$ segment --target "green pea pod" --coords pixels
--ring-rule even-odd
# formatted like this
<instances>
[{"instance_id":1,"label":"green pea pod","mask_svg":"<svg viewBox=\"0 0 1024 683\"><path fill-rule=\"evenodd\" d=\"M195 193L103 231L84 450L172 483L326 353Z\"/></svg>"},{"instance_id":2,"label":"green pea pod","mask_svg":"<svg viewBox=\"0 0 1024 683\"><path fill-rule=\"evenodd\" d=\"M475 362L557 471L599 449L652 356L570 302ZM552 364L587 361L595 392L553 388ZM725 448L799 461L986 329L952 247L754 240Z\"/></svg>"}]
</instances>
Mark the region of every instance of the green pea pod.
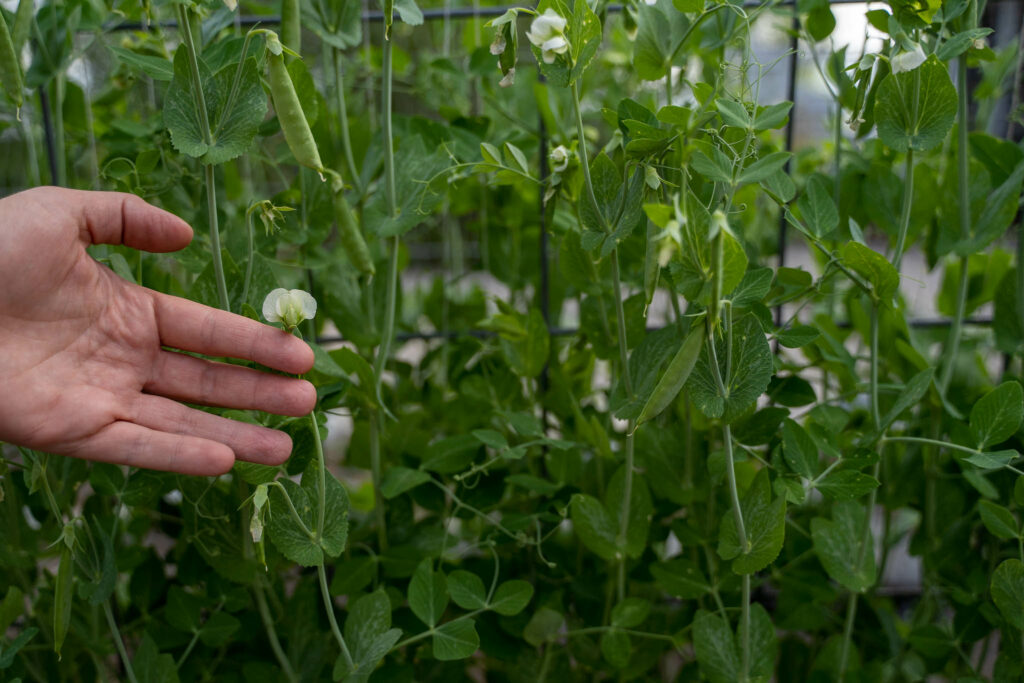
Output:
<instances>
[{"instance_id":1,"label":"green pea pod","mask_svg":"<svg viewBox=\"0 0 1024 683\"><path fill-rule=\"evenodd\" d=\"M338 225L340 240L354 266L361 272L371 276L375 274L375 267L367 245L357 223L353 212L342 191L335 194L334 208Z\"/></svg>"},{"instance_id":2,"label":"green pea pod","mask_svg":"<svg viewBox=\"0 0 1024 683\"><path fill-rule=\"evenodd\" d=\"M34 0L20 0L11 30L12 37L15 53L20 54L28 37L34 15Z\"/></svg>"},{"instance_id":3,"label":"green pea pod","mask_svg":"<svg viewBox=\"0 0 1024 683\"><path fill-rule=\"evenodd\" d=\"M674 400L690 375L700 354L704 337L704 324L694 325L652 392L642 410L637 420L638 425L643 423L657 416Z\"/></svg>"},{"instance_id":4,"label":"green pea pod","mask_svg":"<svg viewBox=\"0 0 1024 683\"><path fill-rule=\"evenodd\" d=\"M62 548L56 579L54 601L54 650L60 659L62 646L67 634L70 622L72 597L73 561L72 550L61 540Z\"/></svg>"},{"instance_id":5,"label":"green pea pod","mask_svg":"<svg viewBox=\"0 0 1024 683\"><path fill-rule=\"evenodd\" d=\"M18 110L23 104L23 84L20 65L12 37L5 20L0 15L0 83Z\"/></svg>"},{"instance_id":6,"label":"green pea pod","mask_svg":"<svg viewBox=\"0 0 1024 683\"><path fill-rule=\"evenodd\" d=\"M304 114L292 81L285 64L283 54L269 53L268 58L268 80L272 99L287 143L298 163L313 169L323 176L324 169L315 140Z\"/></svg>"},{"instance_id":7,"label":"green pea pod","mask_svg":"<svg viewBox=\"0 0 1024 683\"><path fill-rule=\"evenodd\" d=\"M298 54L301 54L301 23L300 0L282 0L281 9L280 40L284 46Z\"/></svg>"}]
</instances>

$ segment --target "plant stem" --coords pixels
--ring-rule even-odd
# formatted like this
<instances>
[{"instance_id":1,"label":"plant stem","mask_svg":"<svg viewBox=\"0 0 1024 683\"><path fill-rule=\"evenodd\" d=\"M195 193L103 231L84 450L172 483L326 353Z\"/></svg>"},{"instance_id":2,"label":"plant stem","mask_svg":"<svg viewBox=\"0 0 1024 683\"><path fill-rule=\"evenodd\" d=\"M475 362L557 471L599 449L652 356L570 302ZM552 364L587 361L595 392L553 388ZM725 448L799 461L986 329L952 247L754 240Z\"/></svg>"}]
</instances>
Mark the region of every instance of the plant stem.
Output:
<instances>
[{"instance_id":1,"label":"plant stem","mask_svg":"<svg viewBox=\"0 0 1024 683\"><path fill-rule=\"evenodd\" d=\"M595 214L600 223L598 227L607 232L608 228L605 222L594 192L590 171L580 103L578 80L572 83L571 89L575 113L578 139L578 151L580 158L580 163L583 173L585 188L587 192L588 199Z\"/></svg>"},{"instance_id":2,"label":"plant stem","mask_svg":"<svg viewBox=\"0 0 1024 683\"><path fill-rule=\"evenodd\" d=\"M245 271L241 301L242 305L247 302L250 288L253 268L253 260L255 251L254 246L254 239L252 217L251 211L246 211L247 244L248 256Z\"/></svg>"},{"instance_id":3,"label":"plant stem","mask_svg":"<svg viewBox=\"0 0 1024 683\"><path fill-rule=\"evenodd\" d=\"M751 575L747 573L742 576L741 635L741 681L745 681L749 680L750 660L750 607Z\"/></svg>"},{"instance_id":4,"label":"plant stem","mask_svg":"<svg viewBox=\"0 0 1024 683\"><path fill-rule=\"evenodd\" d=\"M260 581L258 579L253 585L253 589L261 619L272 650L287 680L291 683L297 683L298 679L279 641Z\"/></svg>"},{"instance_id":5,"label":"plant stem","mask_svg":"<svg viewBox=\"0 0 1024 683\"><path fill-rule=\"evenodd\" d=\"M959 215L961 239L968 239L970 231L970 214L968 176L968 127L967 68L966 55L962 55L957 59L958 119L957 157ZM969 257L965 255L960 258L960 278L956 311L950 326L949 335L943 355L945 361L939 381L938 387L940 395L945 396L956 362L962 330L962 323L965 313L969 279Z\"/></svg>"},{"instance_id":6,"label":"plant stem","mask_svg":"<svg viewBox=\"0 0 1024 683\"><path fill-rule=\"evenodd\" d=\"M382 473L381 472L380 428L381 416L379 412L375 410L370 413L370 429L369 433L372 481L374 494L374 510L377 523L377 531L379 551L384 552L388 547L385 515L383 498L380 487Z\"/></svg>"},{"instance_id":7,"label":"plant stem","mask_svg":"<svg viewBox=\"0 0 1024 683\"><path fill-rule=\"evenodd\" d=\"M914 179L913 149L908 149L906 154L905 167L905 185L896 250L893 257L893 266L899 272L907 233L912 203Z\"/></svg>"},{"instance_id":8,"label":"plant stem","mask_svg":"<svg viewBox=\"0 0 1024 683\"><path fill-rule=\"evenodd\" d=\"M326 578L326 572L322 561L317 567L319 581L321 589L321 594L332 632L341 650L342 655L349 670L354 669L354 662L345 640L337 623L334 611L334 606L329 591Z\"/></svg>"},{"instance_id":9,"label":"plant stem","mask_svg":"<svg viewBox=\"0 0 1024 683\"><path fill-rule=\"evenodd\" d=\"M111 608L109 599L102 602L103 611L125 670L126 675L131 683L138 683L130 660Z\"/></svg>"},{"instance_id":10,"label":"plant stem","mask_svg":"<svg viewBox=\"0 0 1024 683\"><path fill-rule=\"evenodd\" d=\"M353 155L348 124L347 106L344 88L344 81L341 66L342 55L340 49L332 48L333 65L336 93L336 103L338 108L339 124L343 152L351 183L356 187L360 195L362 194L361 179L357 171Z\"/></svg>"},{"instance_id":11,"label":"plant stem","mask_svg":"<svg viewBox=\"0 0 1024 683\"><path fill-rule=\"evenodd\" d=\"M315 412L315 409L309 416L314 438L315 453L317 458L318 466L318 473L317 484L319 503L317 511L317 517L315 535L315 540L318 544L323 536L325 520L326 492L326 468L323 447Z\"/></svg>"},{"instance_id":12,"label":"plant stem","mask_svg":"<svg viewBox=\"0 0 1024 683\"><path fill-rule=\"evenodd\" d=\"M204 178L207 194L207 206L213 264L220 309L230 310L230 306L224 272L221 250L217 211L216 186L214 169L211 164L204 164ZM211 148L213 144L204 92L199 68L197 50L188 19L187 11L184 5L178 5L179 26L184 38L197 104L200 126L205 143Z\"/></svg>"}]
</instances>

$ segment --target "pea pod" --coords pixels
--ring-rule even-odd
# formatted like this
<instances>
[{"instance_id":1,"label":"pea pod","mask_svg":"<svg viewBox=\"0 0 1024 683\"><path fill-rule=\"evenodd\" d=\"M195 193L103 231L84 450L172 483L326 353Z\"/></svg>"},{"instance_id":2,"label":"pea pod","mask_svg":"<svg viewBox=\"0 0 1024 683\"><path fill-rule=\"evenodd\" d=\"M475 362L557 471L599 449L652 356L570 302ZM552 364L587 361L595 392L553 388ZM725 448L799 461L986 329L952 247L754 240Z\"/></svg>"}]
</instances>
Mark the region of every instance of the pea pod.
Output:
<instances>
[{"instance_id":1,"label":"pea pod","mask_svg":"<svg viewBox=\"0 0 1024 683\"><path fill-rule=\"evenodd\" d=\"M637 420L637 426L657 416L674 400L690 375L699 357L704 337L704 325L694 325L658 382L644 406Z\"/></svg>"},{"instance_id":2,"label":"pea pod","mask_svg":"<svg viewBox=\"0 0 1024 683\"><path fill-rule=\"evenodd\" d=\"M12 37L5 20L0 15L0 83L17 108L20 109L23 103L23 84L20 65Z\"/></svg>"},{"instance_id":3,"label":"pea pod","mask_svg":"<svg viewBox=\"0 0 1024 683\"><path fill-rule=\"evenodd\" d=\"M73 569L73 558L71 549L65 542L61 541L62 549L56 578L54 600L54 650L60 658L61 649L69 628L71 612Z\"/></svg>"},{"instance_id":4,"label":"pea pod","mask_svg":"<svg viewBox=\"0 0 1024 683\"><path fill-rule=\"evenodd\" d=\"M312 133L303 111L292 81L285 64L283 54L275 54L271 52L268 56L268 80L272 99L287 143L298 163L313 169L322 175L324 168Z\"/></svg>"},{"instance_id":5,"label":"pea pod","mask_svg":"<svg viewBox=\"0 0 1024 683\"><path fill-rule=\"evenodd\" d=\"M375 267L367 245L355 219L353 211L346 199L343 192L338 192L335 196L334 206L341 242L354 266L361 272L371 276L375 274Z\"/></svg>"},{"instance_id":6,"label":"pea pod","mask_svg":"<svg viewBox=\"0 0 1024 683\"><path fill-rule=\"evenodd\" d=\"M280 37L282 44L287 48L301 55L301 25L300 0L282 0L281 7L281 14Z\"/></svg>"}]
</instances>

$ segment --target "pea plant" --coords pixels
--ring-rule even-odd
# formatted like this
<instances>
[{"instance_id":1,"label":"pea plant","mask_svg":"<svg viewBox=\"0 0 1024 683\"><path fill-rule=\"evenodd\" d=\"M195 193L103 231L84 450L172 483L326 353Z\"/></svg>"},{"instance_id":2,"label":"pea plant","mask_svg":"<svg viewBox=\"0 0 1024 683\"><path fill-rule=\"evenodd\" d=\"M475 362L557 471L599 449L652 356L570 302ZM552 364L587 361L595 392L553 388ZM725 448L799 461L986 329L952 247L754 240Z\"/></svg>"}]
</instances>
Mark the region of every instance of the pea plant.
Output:
<instances>
[{"instance_id":1,"label":"pea plant","mask_svg":"<svg viewBox=\"0 0 1024 683\"><path fill-rule=\"evenodd\" d=\"M827 3L541 0L537 6L419 7L414 0L383 0L378 13L353 0L225 1L21 0L0 10L0 145L25 170L19 182L129 191L182 216L197 228L194 243L174 255L146 255L121 247L93 247L92 255L126 280L282 327L313 347L317 409L302 419L206 407L219 415L284 430L294 442L291 458L279 468L239 461L229 474L209 479L90 463L5 444L0 454L0 671L3 680L430 681L1024 681L1024 390L1024 245L1018 221L1024 175L1019 44L995 44L988 6L977 0L875 3L863 11L871 39L845 44ZM777 76L791 60L826 102L824 140L800 140L811 116L780 96ZM765 57L766 34L786 47Z\"/></svg>"}]
</instances>

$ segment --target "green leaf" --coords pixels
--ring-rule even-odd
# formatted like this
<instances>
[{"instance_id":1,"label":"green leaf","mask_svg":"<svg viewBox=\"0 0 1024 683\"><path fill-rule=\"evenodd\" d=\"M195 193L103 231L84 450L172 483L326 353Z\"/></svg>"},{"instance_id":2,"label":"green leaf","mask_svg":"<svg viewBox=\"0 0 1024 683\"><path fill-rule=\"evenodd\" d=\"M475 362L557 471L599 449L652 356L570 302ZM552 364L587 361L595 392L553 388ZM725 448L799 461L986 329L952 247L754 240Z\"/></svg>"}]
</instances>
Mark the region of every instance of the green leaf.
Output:
<instances>
[{"instance_id":1,"label":"green leaf","mask_svg":"<svg viewBox=\"0 0 1024 683\"><path fill-rule=\"evenodd\" d=\"M164 57L140 54L128 49L108 44L108 49L123 63L138 69L151 78L158 81L172 81L174 74L173 63Z\"/></svg>"},{"instance_id":2,"label":"green leaf","mask_svg":"<svg viewBox=\"0 0 1024 683\"><path fill-rule=\"evenodd\" d=\"M538 609L532 616L523 631L523 638L531 645L538 647L546 643L559 633L565 620L563 615L554 609L545 606Z\"/></svg>"},{"instance_id":3,"label":"green leaf","mask_svg":"<svg viewBox=\"0 0 1024 683\"><path fill-rule=\"evenodd\" d=\"M311 567L320 564L323 560L322 551L311 532L315 527L313 506L302 487L288 479L279 479L280 487L276 485L269 488L270 512L266 528L271 541L286 558L303 566ZM305 529L299 523L292 515L286 496L290 499Z\"/></svg>"},{"instance_id":4,"label":"green leaf","mask_svg":"<svg viewBox=\"0 0 1024 683\"><path fill-rule=\"evenodd\" d=\"M649 490L642 475L634 474L632 481L632 490L629 500L629 517L626 529L625 545L622 549L628 557L639 558L646 548L648 533L653 513L653 506ZM612 520L617 534L620 527L621 510L625 493L625 465L612 476L607 488L605 506L609 516Z\"/></svg>"},{"instance_id":5,"label":"green leaf","mask_svg":"<svg viewBox=\"0 0 1024 683\"><path fill-rule=\"evenodd\" d=\"M998 538L1006 540L1019 538L1018 522L1007 508L986 500L981 500L978 504L979 512L983 523L988 531Z\"/></svg>"},{"instance_id":6,"label":"green leaf","mask_svg":"<svg viewBox=\"0 0 1024 683\"><path fill-rule=\"evenodd\" d=\"M851 269L867 281L872 288L881 303L888 304L896 294L899 284L899 274L885 257L859 242L850 241L844 244L840 251L840 257L844 265Z\"/></svg>"},{"instance_id":7,"label":"green leaf","mask_svg":"<svg viewBox=\"0 0 1024 683\"><path fill-rule=\"evenodd\" d=\"M155 642L147 632L143 637L133 656L132 667L138 683L178 683L179 679L174 659L169 653L160 654Z\"/></svg>"},{"instance_id":8,"label":"green leaf","mask_svg":"<svg viewBox=\"0 0 1024 683\"><path fill-rule=\"evenodd\" d=\"M435 572L432 568L432 561L428 558L421 562L413 575L408 588L408 599L410 608L417 617L429 627L433 627L438 623L448 604L447 582L444 573L440 571Z\"/></svg>"},{"instance_id":9,"label":"green leaf","mask_svg":"<svg viewBox=\"0 0 1024 683\"><path fill-rule=\"evenodd\" d=\"M344 627L344 636L351 650L354 667L350 670L346 665L343 657L339 657L334 669L334 680L345 678L346 683L361 682L367 681L379 663L399 639L402 633L400 629L391 629L391 603L384 588L379 589L354 601L351 606Z\"/></svg>"},{"instance_id":10,"label":"green leaf","mask_svg":"<svg viewBox=\"0 0 1024 683\"><path fill-rule=\"evenodd\" d=\"M226 644L241 627L241 622L233 616L220 610L211 615L203 625L199 633L200 640L209 647L219 647Z\"/></svg>"},{"instance_id":11,"label":"green leaf","mask_svg":"<svg viewBox=\"0 0 1024 683\"><path fill-rule=\"evenodd\" d=\"M786 418L782 426L783 453L786 463L792 471L807 479L814 479L818 471L818 462L819 456L818 447L808 433L796 421Z\"/></svg>"},{"instance_id":12,"label":"green leaf","mask_svg":"<svg viewBox=\"0 0 1024 683\"><path fill-rule=\"evenodd\" d=\"M715 344L720 374L724 382L728 369L731 373L726 384L727 396L721 396L713 373L707 343L703 347L698 362L686 385L694 402L707 417L720 419L725 424L730 423L751 407L766 390L773 371L773 364L771 350L760 325L754 317L748 315L733 324L731 358L727 358L727 341L723 335L716 335Z\"/></svg>"},{"instance_id":13,"label":"green leaf","mask_svg":"<svg viewBox=\"0 0 1024 683\"><path fill-rule=\"evenodd\" d=\"M0 633L6 633L9 627L13 624L15 620L25 612L24 599L24 594L18 586L10 585L3 600L0 604Z\"/></svg>"},{"instance_id":14,"label":"green leaf","mask_svg":"<svg viewBox=\"0 0 1024 683\"><path fill-rule=\"evenodd\" d=\"M475 574L462 570L456 570L449 575L447 581L447 587L452 599L458 606L468 610L480 609L486 607L486 591L483 581Z\"/></svg>"},{"instance_id":15,"label":"green leaf","mask_svg":"<svg viewBox=\"0 0 1024 683\"><path fill-rule=\"evenodd\" d=\"M338 557L344 550L347 543L349 502L348 495L344 487L329 470L325 477L325 507L324 516L325 524L320 542L323 552L329 557ZM302 486L306 491L309 501L316 501L315 493L318 489L317 476L319 465L317 459L312 459L302 478Z\"/></svg>"},{"instance_id":16,"label":"green leaf","mask_svg":"<svg viewBox=\"0 0 1024 683\"><path fill-rule=\"evenodd\" d=\"M498 451L503 451L509 448L509 444L503 434L494 430L487 429L472 430L472 435L482 443Z\"/></svg>"},{"instance_id":17,"label":"green leaf","mask_svg":"<svg viewBox=\"0 0 1024 683\"><path fill-rule=\"evenodd\" d=\"M751 126L751 122L749 114L743 104L734 100L723 98L716 99L716 105L723 122L728 125L746 129Z\"/></svg>"},{"instance_id":18,"label":"green leaf","mask_svg":"<svg viewBox=\"0 0 1024 683\"><path fill-rule=\"evenodd\" d=\"M388 468L381 480L380 489L384 498L392 499L430 480L431 476L426 472L400 466L393 466Z\"/></svg>"},{"instance_id":19,"label":"green leaf","mask_svg":"<svg viewBox=\"0 0 1024 683\"><path fill-rule=\"evenodd\" d=\"M603 633L600 640L600 649L605 660L615 669L623 669L627 667L629 663L632 649L630 638L627 634L619 630L611 629Z\"/></svg>"},{"instance_id":20,"label":"green leaf","mask_svg":"<svg viewBox=\"0 0 1024 683\"><path fill-rule=\"evenodd\" d=\"M879 136L883 143L899 153L909 150L926 151L940 144L952 127L956 117L957 95L946 66L933 57L916 69L906 72L887 75L879 87L876 97L874 113Z\"/></svg>"},{"instance_id":21,"label":"green leaf","mask_svg":"<svg viewBox=\"0 0 1024 683\"><path fill-rule=\"evenodd\" d=\"M192 78L185 46L179 46L174 59L174 76L165 98L164 121L170 131L172 143L175 149L190 156L197 157L207 164L220 164L240 156L251 146L267 110L267 99L260 82L256 59L246 59L240 77L234 101L228 102L237 69L237 64L229 64L212 76L201 61L200 72L212 137L212 145L206 141L203 134L197 102L192 85Z\"/></svg>"},{"instance_id":22,"label":"green leaf","mask_svg":"<svg viewBox=\"0 0 1024 683\"><path fill-rule=\"evenodd\" d=\"M718 615L702 610L698 610L693 622L693 638L695 654L701 670L711 683L735 683L740 680L740 671L741 665L732 631L727 623Z\"/></svg>"},{"instance_id":23,"label":"green leaf","mask_svg":"<svg viewBox=\"0 0 1024 683\"><path fill-rule=\"evenodd\" d=\"M934 373L934 368L927 368L914 376L909 380L893 405L882 418L878 433L884 433L904 411L918 404L930 387Z\"/></svg>"},{"instance_id":24,"label":"green leaf","mask_svg":"<svg viewBox=\"0 0 1024 683\"><path fill-rule=\"evenodd\" d=\"M798 202L801 216L813 235L818 238L823 238L838 227L839 215L830 189L827 185L824 176L816 174L809 179L804 193Z\"/></svg>"},{"instance_id":25,"label":"green leaf","mask_svg":"<svg viewBox=\"0 0 1024 683\"><path fill-rule=\"evenodd\" d=\"M750 606L750 651L751 655L750 672L753 680L759 678L766 681L770 679L774 673L778 648L776 630L766 609L759 603L755 603ZM736 642L741 640L741 626L737 626Z\"/></svg>"},{"instance_id":26,"label":"green leaf","mask_svg":"<svg viewBox=\"0 0 1024 683\"><path fill-rule=\"evenodd\" d=\"M186 592L179 586L175 585L170 588L167 597L167 602L164 615L168 623L176 629L189 633L198 632L200 625L200 614L205 605L205 601L201 598Z\"/></svg>"},{"instance_id":27,"label":"green leaf","mask_svg":"<svg viewBox=\"0 0 1024 683\"><path fill-rule=\"evenodd\" d=\"M658 415L673 402L687 380L698 360L703 343L704 335L702 326L695 325L677 351L647 399L636 421L638 426Z\"/></svg>"},{"instance_id":28,"label":"green leaf","mask_svg":"<svg viewBox=\"0 0 1024 683\"><path fill-rule=\"evenodd\" d=\"M403 22L411 26L418 26L423 24L424 20L424 15L414 0L394 0L394 8Z\"/></svg>"},{"instance_id":29,"label":"green leaf","mask_svg":"<svg viewBox=\"0 0 1024 683\"><path fill-rule=\"evenodd\" d=\"M963 458L964 461L985 470L1003 469L1021 455L1016 450L1003 450L998 452L979 453Z\"/></svg>"},{"instance_id":30,"label":"green leaf","mask_svg":"<svg viewBox=\"0 0 1024 683\"><path fill-rule=\"evenodd\" d=\"M434 658L443 661L448 661L467 658L473 655L479 647L480 642L473 619L459 619L444 624L434 632L432 641Z\"/></svg>"},{"instance_id":31,"label":"green leaf","mask_svg":"<svg viewBox=\"0 0 1024 683\"><path fill-rule=\"evenodd\" d=\"M814 327L807 325L798 324L779 331L776 336L782 346L789 348L801 348L813 342L820 336L820 332Z\"/></svg>"},{"instance_id":32,"label":"green leaf","mask_svg":"<svg viewBox=\"0 0 1024 683\"><path fill-rule=\"evenodd\" d=\"M681 54L677 54L690 24L689 20L667 0L658 0L656 3L637 5L637 32L634 44L633 64L637 74L641 79L652 81L662 79L672 66L681 62Z\"/></svg>"},{"instance_id":33,"label":"green leaf","mask_svg":"<svg viewBox=\"0 0 1024 683\"><path fill-rule=\"evenodd\" d=\"M993 28L976 28L970 29L956 33L940 45L936 51L935 55L940 61L945 62L958 57L971 48L974 41L985 37L993 32Z\"/></svg>"},{"instance_id":34,"label":"green leaf","mask_svg":"<svg viewBox=\"0 0 1024 683\"><path fill-rule=\"evenodd\" d=\"M768 130L780 128L786 124L789 119L789 113L793 106L793 102L788 101L784 101L779 103L759 108L754 120L753 127L755 131L762 132Z\"/></svg>"},{"instance_id":35,"label":"green leaf","mask_svg":"<svg viewBox=\"0 0 1024 683\"><path fill-rule=\"evenodd\" d=\"M617 543L617 536L618 530L612 518L600 501L586 494L574 494L570 501L570 516L575 532L586 547L603 559L608 560L615 559L619 554Z\"/></svg>"},{"instance_id":36,"label":"green leaf","mask_svg":"<svg viewBox=\"0 0 1024 683\"><path fill-rule=\"evenodd\" d=\"M771 564L780 552L784 541L786 502L784 497L773 499L767 470L760 470L742 500L741 507L746 535L746 547L741 545L733 514L729 512L722 520L719 536L718 554L725 560L733 560L732 569L736 574L748 574L756 572Z\"/></svg>"},{"instance_id":37,"label":"green leaf","mask_svg":"<svg viewBox=\"0 0 1024 683\"><path fill-rule=\"evenodd\" d=\"M754 162L742 170L736 180L736 186L752 183L757 183L767 179L784 167L792 155L790 152L774 152Z\"/></svg>"},{"instance_id":38,"label":"green leaf","mask_svg":"<svg viewBox=\"0 0 1024 683\"><path fill-rule=\"evenodd\" d=\"M709 157L701 151L696 151L691 158L690 167L698 173L704 176L710 181L731 184L732 180L731 164L726 156L717 148L712 147L711 150L713 157Z\"/></svg>"},{"instance_id":39,"label":"green leaf","mask_svg":"<svg viewBox=\"0 0 1024 683\"><path fill-rule=\"evenodd\" d=\"M665 562L661 562L650 565L650 571L657 585L665 592L683 600L696 599L711 591L712 587L697 565L692 561L685 558L674 558Z\"/></svg>"},{"instance_id":40,"label":"green leaf","mask_svg":"<svg viewBox=\"0 0 1024 683\"><path fill-rule=\"evenodd\" d=\"M1024 630L1024 563L1017 559L1008 559L998 566L992 576L990 588L992 599L1008 623L1020 630Z\"/></svg>"},{"instance_id":41,"label":"green leaf","mask_svg":"<svg viewBox=\"0 0 1024 683\"><path fill-rule=\"evenodd\" d=\"M499 585L488 607L499 614L505 616L513 616L521 612L528 604L532 598L534 591L533 586L524 580L510 580Z\"/></svg>"},{"instance_id":42,"label":"green leaf","mask_svg":"<svg viewBox=\"0 0 1024 683\"><path fill-rule=\"evenodd\" d=\"M15 657L20 650L38 634L39 630L37 627L27 627L16 636L6 648L0 648L0 671L8 668L13 665ZM17 683L21 679L14 679L13 683Z\"/></svg>"},{"instance_id":43,"label":"green leaf","mask_svg":"<svg viewBox=\"0 0 1024 683\"><path fill-rule=\"evenodd\" d=\"M1006 440L1016 432L1024 418L1024 392L1018 382L1010 381L998 386L975 403L970 413L969 424L972 434L977 442L977 448L981 450Z\"/></svg>"},{"instance_id":44,"label":"green leaf","mask_svg":"<svg viewBox=\"0 0 1024 683\"><path fill-rule=\"evenodd\" d=\"M612 611L611 620L612 626L629 629L637 627L645 621L650 611L651 605L650 601L640 598L630 597L623 600L614 606Z\"/></svg>"},{"instance_id":45,"label":"green leaf","mask_svg":"<svg viewBox=\"0 0 1024 683\"><path fill-rule=\"evenodd\" d=\"M854 502L838 502L833 507L832 513L833 519L814 518L811 523L812 536L815 552L830 577L851 591L864 592L876 582L877 577L872 538L870 531L865 535L867 520L864 506ZM861 551L861 539L866 539L867 547ZM863 556L863 561L857 566L857 558Z\"/></svg>"},{"instance_id":46,"label":"green leaf","mask_svg":"<svg viewBox=\"0 0 1024 683\"><path fill-rule=\"evenodd\" d=\"M857 499L875 489L880 485L878 479L865 473L852 470L837 470L832 472L814 486L824 495L837 500L852 500Z\"/></svg>"}]
</instances>

